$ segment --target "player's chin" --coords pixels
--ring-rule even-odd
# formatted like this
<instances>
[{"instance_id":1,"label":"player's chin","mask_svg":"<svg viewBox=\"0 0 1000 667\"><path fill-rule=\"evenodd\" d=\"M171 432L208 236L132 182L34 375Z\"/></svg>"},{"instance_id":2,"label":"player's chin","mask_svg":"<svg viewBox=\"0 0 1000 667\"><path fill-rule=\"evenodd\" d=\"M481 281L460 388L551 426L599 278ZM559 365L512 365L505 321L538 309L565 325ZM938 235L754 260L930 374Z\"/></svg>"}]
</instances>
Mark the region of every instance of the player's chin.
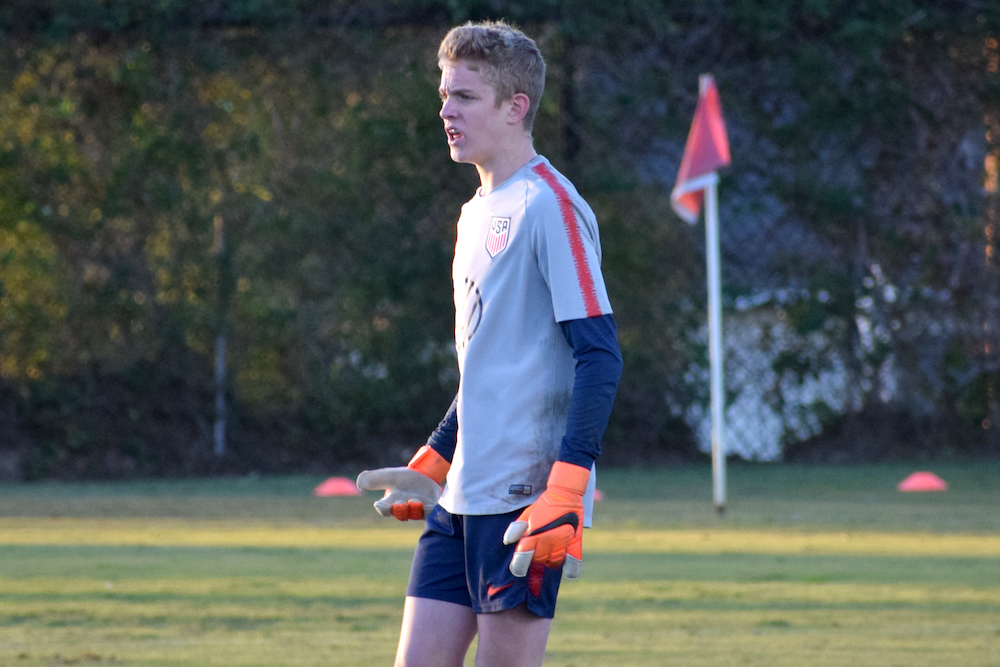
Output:
<instances>
[{"instance_id":1,"label":"player's chin","mask_svg":"<svg viewBox=\"0 0 1000 667\"><path fill-rule=\"evenodd\" d=\"M457 163L469 163L473 162L470 152L462 147L451 145L450 147L450 156L453 161Z\"/></svg>"}]
</instances>

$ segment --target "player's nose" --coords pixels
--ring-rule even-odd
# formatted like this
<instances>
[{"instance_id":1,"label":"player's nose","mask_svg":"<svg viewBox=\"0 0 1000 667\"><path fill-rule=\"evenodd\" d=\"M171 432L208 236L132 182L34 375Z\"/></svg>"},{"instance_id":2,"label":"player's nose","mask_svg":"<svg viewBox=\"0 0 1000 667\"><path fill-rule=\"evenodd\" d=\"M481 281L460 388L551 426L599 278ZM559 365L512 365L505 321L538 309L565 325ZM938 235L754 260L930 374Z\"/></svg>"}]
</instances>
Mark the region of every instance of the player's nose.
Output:
<instances>
[{"instance_id":1,"label":"player's nose","mask_svg":"<svg viewBox=\"0 0 1000 667\"><path fill-rule=\"evenodd\" d=\"M455 105L450 102L450 98L448 98L444 100L443 99L439 115L441 118L447 120L455 117L454 106Z\"/></svg>"}]
</instances>

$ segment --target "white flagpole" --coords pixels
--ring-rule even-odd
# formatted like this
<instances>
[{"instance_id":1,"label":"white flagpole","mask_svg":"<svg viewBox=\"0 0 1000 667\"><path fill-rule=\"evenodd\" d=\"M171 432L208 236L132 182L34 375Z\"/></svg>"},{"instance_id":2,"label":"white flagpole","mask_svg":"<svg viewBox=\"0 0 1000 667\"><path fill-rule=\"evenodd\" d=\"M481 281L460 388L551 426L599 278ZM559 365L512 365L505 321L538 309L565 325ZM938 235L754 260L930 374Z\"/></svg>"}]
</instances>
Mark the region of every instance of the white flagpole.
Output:
<instances>
[{"instance_id":1,"label":"white flagpole","mask_svg":"<svg viewBox=\"0 0 1000 667\"><path fill-rule=\"evenodd\" d=\"M717 193L718 175L714 171L705 189L705 206L707 273L709 300L709 336L711 412L711 443L713 478L713 500L717 513L724 513L726 505L726 451L724 443L724 422L725 400L723 377L723 362L720 260Z\"/></svg>"}]
</instances>

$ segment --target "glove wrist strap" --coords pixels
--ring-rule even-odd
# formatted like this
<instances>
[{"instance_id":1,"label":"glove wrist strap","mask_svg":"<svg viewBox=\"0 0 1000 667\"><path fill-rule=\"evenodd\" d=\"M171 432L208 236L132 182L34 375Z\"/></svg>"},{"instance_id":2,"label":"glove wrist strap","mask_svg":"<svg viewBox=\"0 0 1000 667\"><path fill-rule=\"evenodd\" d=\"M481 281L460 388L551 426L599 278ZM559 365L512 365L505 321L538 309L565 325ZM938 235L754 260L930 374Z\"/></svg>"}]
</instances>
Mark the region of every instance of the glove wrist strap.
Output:
<instances>
[{"instance_id":1,"label":"glove wrist strap","mask_svg":"<svg viewBox=\"0 0 1000 667\"><path fill-rule=\"evenodd\" d=\"M417 471L432 479L440 485L444 485L451 464L429 445L426 444L421 447L410 461L407 467Z\"/></svg>"},{"instance_id":2,"label":"glove wrist strap","mask_svg":"<svg viewBox=\"0 0 1000 667\"><path fill-rule=\"evenodd\" d=\"M552 466L548 480L547 488L558 487L571 491L582 496L586 491L591 473L590 469L561 461L556 461Z\"/></svg>"}]
</instances>

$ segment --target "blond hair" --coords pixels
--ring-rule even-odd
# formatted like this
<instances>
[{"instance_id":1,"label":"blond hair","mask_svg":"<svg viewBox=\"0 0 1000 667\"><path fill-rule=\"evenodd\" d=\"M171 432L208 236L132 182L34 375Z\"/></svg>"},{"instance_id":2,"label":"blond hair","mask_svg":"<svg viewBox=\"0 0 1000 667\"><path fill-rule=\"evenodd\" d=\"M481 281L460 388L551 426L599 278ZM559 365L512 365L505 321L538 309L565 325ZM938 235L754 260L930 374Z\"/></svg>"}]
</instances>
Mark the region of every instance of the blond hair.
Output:
<instances>
[{"instance_id":1,"label":"blond hair","mask_svg":"<svg viewBox=\"0 0 1000 667\"><path fill-rule=\"evenodd\" d=\"M448 62L464 62L471 70L479 72L495 92L497 106L519 93L525 94L531 103L524 119L524 129L531 131L544 89L546 66L537 44L518 29L502 21L487 21L476 23L471 22L451 29L442 41L438 53L439 67Z\"/></svg>"}]
</instances>

